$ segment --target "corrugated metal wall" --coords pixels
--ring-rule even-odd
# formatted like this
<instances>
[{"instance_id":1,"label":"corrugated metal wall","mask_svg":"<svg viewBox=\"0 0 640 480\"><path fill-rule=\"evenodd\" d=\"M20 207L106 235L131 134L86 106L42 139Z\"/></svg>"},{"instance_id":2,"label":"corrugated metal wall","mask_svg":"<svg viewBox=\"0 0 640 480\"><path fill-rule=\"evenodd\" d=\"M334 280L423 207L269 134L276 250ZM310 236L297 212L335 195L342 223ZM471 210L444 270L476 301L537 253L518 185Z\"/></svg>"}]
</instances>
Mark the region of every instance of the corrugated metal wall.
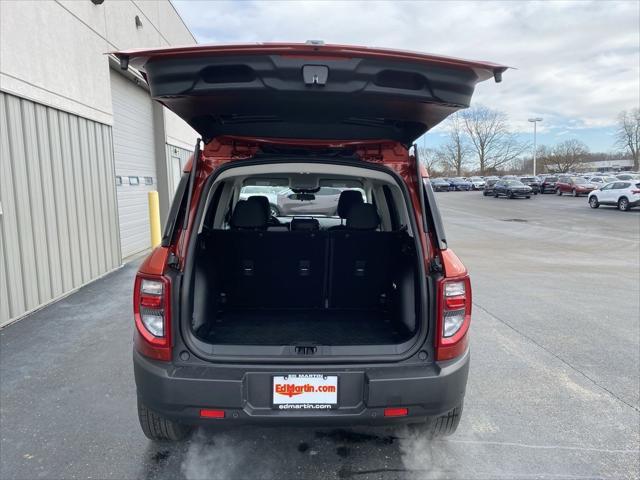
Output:
<instances>
[{"instance_id":1,"label":"corrugated metal wall","mask_svg":"<svg viewBox=\"0 0 640 480\"><path fill-rule=\"evenodd\" d=\"M114 166L111 127L10 95L0 92L0 199L2 212L0 219L0 325L76 288L117 267L121 261L114 179Z\"/></svg>"}]
</instances>

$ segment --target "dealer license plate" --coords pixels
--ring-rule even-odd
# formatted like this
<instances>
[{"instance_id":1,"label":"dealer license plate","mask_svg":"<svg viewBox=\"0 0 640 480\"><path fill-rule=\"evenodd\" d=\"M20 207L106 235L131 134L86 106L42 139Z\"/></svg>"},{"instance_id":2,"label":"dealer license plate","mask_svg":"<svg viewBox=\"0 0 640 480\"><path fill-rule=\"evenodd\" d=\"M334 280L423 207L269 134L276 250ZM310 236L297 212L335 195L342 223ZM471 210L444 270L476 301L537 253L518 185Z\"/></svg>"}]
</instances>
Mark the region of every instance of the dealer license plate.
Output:
<instances>
[{"instance_id":1,"label":"dealer license plate","mask_svg":"<svg viewBox=\"0 0 640 480\"><path fill-rule=\"evenodd\" d=\"M282 410L321 410L334 408L337 406L338 384L338 377L334 376L318 374L289 374L291 375L274 376L272 395L274 408Z\"/></svg>"}]
</instances>

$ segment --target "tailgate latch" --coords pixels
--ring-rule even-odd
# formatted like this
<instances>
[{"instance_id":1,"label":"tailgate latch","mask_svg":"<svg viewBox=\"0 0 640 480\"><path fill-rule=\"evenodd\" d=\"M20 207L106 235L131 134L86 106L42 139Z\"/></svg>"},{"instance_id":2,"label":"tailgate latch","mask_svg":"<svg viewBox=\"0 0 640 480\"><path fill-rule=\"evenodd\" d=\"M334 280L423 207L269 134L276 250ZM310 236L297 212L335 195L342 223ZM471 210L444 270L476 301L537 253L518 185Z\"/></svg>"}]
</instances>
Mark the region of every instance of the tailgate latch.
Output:
<instances>
[{"instance_id":1,"label":"tailgate latch","mask_svg":"<svg viewBox=\"0 0 640 480\"><path fill-rule=\"evenodd\" d=\"M295 346L295 353L299 355L312 355L316 353L317 349L317 347L312 345L297 345L299 346Z\"/></svg>"},{"instance_id":2,"label":"tailgate latch","mask_svg":"<svg viewBox=\"0 0 640 480\"><path fill-rule=\"evenodd\" d=\"M304 65L302 70L303 76L304 81L306 85L317 85L324 86L328 80L329 68L324 65Z\"/></svg>"}]
</instances>

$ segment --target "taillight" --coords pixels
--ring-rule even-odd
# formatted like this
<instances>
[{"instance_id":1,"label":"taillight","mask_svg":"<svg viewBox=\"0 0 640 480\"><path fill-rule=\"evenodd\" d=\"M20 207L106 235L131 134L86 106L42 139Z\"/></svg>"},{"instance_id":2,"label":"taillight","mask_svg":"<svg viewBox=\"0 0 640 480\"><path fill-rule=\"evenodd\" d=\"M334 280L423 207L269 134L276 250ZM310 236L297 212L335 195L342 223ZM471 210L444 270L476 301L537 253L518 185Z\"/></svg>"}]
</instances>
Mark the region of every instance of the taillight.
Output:
<instances>
[{"instance_id":1,"label":"taillight","mask_svg":"<svg viewBox=\"0 0 640 480\"><path fill-rule=\"evenodd\" d=\"M468 275L456 278L441 280L438 289L438 310L436 345L436 360L449 360L461 355L466 350L468 343L467 334L471 317L471 289Z\"/></svg>"},{"instance_id":2,"label":"taillight","mask_svg":"<svg viewBox=\"0 0 640 480\"><path fill-rule=\"evenodd\" d=\"M136 328L134 341L136 348L142 355L159 360L171 361L171 345L170 326L171 322L170 309L170 282L166 277L147 275L139 273L136 277L134 288L134 313Z\"/></svg>"},{"instance_id":3,"label":"taillight","mask_svg":"<svg viewBox=\"0 0 640 480\"><path fill-rule=\"evenodd\" d=\"M634 194L640 194L640 189L635 189L631 190L631 193Z\"/></svg>"}]
</instances>

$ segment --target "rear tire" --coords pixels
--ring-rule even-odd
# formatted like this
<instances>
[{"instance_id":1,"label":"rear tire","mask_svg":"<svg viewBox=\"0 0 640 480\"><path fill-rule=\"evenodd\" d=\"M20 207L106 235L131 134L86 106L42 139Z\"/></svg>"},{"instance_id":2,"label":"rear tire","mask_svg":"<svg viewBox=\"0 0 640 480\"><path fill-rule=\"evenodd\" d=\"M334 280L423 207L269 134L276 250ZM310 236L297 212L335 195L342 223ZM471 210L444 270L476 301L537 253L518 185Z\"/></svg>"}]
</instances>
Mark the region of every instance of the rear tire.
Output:
<instances>
[{"instance_id":1,"label":"rear tire","mask_svg":"<svg viewBox=\"0 0 640 480\"><path fill-rule=\"evenodd\" d=\"M528 195L527 194L526 199L530 199L531 197L532 196Z\"/></svg>"},{"instance_id":2,"label":"rear tire","mask_svg":"<svg viewBox=\"0 0 640 480\"><path fill-rule=\"evenodd\" d=\"M595 209L599 207L599 202L596 196L594 195L589 198L589 206L594 209Z\"/></svg>"},{"instance_id":3,"label":"rear tire","mask_svg":"<svg viewBox=\"0 0 640 480\"><path fill-rule=\"evenodd\" d=\"M630 208L628 199L625 197L623 197L618 200L618 209L621 211L628 211Z\"/></svg>"},{"instance_id":4,"label":"rear tire","mask_svg":"<svg viewBox=\"0 0 640 480\"><path fill-rule=\"evenodd\" d=\"M280 216L280 212L278 208L275 205L271 204L270 205L270 215L275 218L276 217Z\"/></svg>"},{"instance_id":5,"label":"rear tire","mask_svg":"<svg viewBox=\"0 0 640 480\"><path fill-rule=\"evenodd\" d=\"M151 440L158 441L169 441L176 442L182 440L188 436L191 431L191 427L179 423L165 418L150 409L138 399L138 416L141 427L145 436Z\"/></svg>"},{"instance_id":6,"label":"rear tire","mask_svg":"<svg viewBox=\"0 0 640 480\"><path fill-rule=\"evenodd\" d=\"M454 408L445 414L437 417L429 417L425 423L419 424L410 424L409 429L414 432L427 436L429 438L439 438L449 436L455 433L459 425L463 409L463 402L460 405Z\"/></svg>"},{"instance_id":7,"label":"rear tire","mask_svg":"<svg viewBox=\"0 0 640 480\"><path fill-rule=\"evenodd\" d=\"M514 199L514 195L512 191L508 191L510 192L507 192L507 195L509 199Z\"/></svg>"}]
</instances>

